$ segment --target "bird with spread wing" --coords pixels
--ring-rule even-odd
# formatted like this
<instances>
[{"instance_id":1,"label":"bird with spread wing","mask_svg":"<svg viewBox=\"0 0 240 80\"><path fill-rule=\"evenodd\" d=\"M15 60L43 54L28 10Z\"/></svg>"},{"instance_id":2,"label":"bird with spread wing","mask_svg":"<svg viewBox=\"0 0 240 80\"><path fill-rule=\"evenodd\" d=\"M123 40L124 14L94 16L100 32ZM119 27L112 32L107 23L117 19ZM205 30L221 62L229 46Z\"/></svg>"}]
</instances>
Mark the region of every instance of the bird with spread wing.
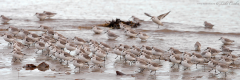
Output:
<instances>
[{"instance_id":1,"label":"bird with spread wing","mask_svg":"<svg viewBox=\"0 0 240 80\"><path fill-rule=\"evenodd\" d=\"M171 11L168 12L163 14L162 14L158 16L151 16L150 14L146 13L144 13L145 15L151 17L152 21L157 24L158 24L158 29L160 24L162 27L163 25L161 21L164 17L168 15Z\"/></svg>"}]
</instances>

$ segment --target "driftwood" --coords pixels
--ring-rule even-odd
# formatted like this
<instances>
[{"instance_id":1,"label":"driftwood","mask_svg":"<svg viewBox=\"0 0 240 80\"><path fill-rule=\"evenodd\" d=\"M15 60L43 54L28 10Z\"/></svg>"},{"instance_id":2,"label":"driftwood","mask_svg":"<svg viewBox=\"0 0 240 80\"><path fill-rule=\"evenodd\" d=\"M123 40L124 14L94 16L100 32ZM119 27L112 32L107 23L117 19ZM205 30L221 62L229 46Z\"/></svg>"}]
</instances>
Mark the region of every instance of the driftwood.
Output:
<instances>
[{"instance_id":1,"label":"driftwood","mask_svg":"<svg viewBox=\"0 0 240 80\"><path fill-rule=\"evenodd\" d=\"M115 29L120 29L120 25L118 25L122 22L124 24L131 26L132 28L136 28L141 25L139 24L141 23L135 23L131 21L123 21L119 19L115 19L117 20L114 20L107 22L104 24L98 25L100 26L109 27Z\"/></svg>"}]
</instances>

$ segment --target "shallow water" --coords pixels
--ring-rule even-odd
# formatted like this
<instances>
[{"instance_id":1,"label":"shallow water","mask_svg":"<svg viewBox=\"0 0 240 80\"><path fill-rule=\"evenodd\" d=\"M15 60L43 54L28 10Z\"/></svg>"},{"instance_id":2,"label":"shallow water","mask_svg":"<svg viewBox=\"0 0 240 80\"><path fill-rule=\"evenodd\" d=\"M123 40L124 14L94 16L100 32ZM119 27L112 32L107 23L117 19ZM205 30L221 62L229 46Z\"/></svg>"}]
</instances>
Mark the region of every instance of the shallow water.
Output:
<instances>
[{"instance_id":1,"label":"shallow water","mask_svg":"<svg viewBox=\"0 0 240 80\"><path fill-rule=\"evenodd\" d=\"M36 31L40 25L46 25L54 28L55 30L68 38L72 38L75 36L80 37L86 40L92 39L101 42L107 43L111 46L122 44L134 45L138 46L145 45L154 46L163 50L167 50L171 47L177 48L181 51L193 52L195 42L198 41L202 44L202 50L208 47L219 49L222 44L218 39L221 37L226 37L236 41L233 45L226 45L231 49L235 50L232 54L239 55L240 49L239 43L240 39L239 37L240 33L239 23L240 14L238 14L240 5L200 5L196 3L204 2L215 3L219 1L217 0L208 1L204 0L199 1L195 0L188 1L182 0L171 0L167 1L161 0L135 0L131 1L123 0L119 1L105 0L90 0L86 1L76 0L73 1L43 0L21 1L15 0L0 0L0 7L5 7L0 9L1 14L11 17L13 20L8 23L10 24L0 24L1 30L2 28L1 34L5 32L4 30L10 25L26 29L32 30L31 32L39 34L43 32ZM169 79L174 80L178 79L182 80L197 79L203 80L210 79L222 79L237 80L240 78L239 67L235 67L229 70L226 79L223 73L215 75L214 71L210 72L208 67L203 67L204 65L193 66L188 70L184 71L182 65L178 70L177 66L171 68L172 63L167 61L161 60L160 63L163 66L157 71L156 76L149 74L149 70L142 73L137 73L138 69L133 65L131 66L118 59L115 60L116 55L112 54L109 55L104 68L94 70L94 68L81 68L81 72L78 74L78 69L74 69L74 66L70 63L67 67L66 63L61 64L57 61L43 55L41 53L35 54L36 49L32 47L29 49L25 48L23 52L27 54L21 62L12 62L11 46L9 48L7 43L1 36L0 41L1 56L0 59L0 77L5 80L25 80L30 79L37 80L41 79L50 80L54 79L57 80L76 79L91 80L101 79L106 80L136 80L143 79L141 80ZM103 34L95 35L90 29L91 26L101 24L109 20L117 18L127 20L133 15L148 21L143 22L140 27L134 29L140 32L143 32L151 36L146 42L141 42L140 38L129 38L125 36L122 30L110 30L121 36L115 40L108 40L107 35ZM159 15L169 11L173 11L163 19L164 25L158 29L156 24L150 21L148 17L142 13L146 12L153 15ZM25 70L22 66L26 64L34 64L36 65L44 61L50 65L50 69L44 72L37 70ZM44 11L50 11L58 13L54 18L43 21L40 21L33 15L37 12L41 12ZM213 29L205 29L202 24L205 20L210 22L215 25ZM129 74L137 74L135 77L131 76L116 76L115 71L117 70ZM109 28L101 27L106 30Z\"/></svg>"}]
</instances>

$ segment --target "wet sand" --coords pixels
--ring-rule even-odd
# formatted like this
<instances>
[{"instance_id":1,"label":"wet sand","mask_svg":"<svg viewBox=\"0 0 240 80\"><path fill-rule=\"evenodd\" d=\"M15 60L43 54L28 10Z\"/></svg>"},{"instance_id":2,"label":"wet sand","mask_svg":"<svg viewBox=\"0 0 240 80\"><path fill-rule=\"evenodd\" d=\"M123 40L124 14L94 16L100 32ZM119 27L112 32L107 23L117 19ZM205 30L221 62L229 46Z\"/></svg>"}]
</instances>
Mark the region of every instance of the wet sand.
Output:
<instances>
[{"instance_id":1,"label":"wet sand","mask_svg":"<svg viewBox=\"0 0 240 80\"><path fill-rule=\"evenodd\" d=\"M223 73L218 75L215 75L214 71L208 72L211 69L206 66L204 69L203 65L198 65L197 68L194 64L189 70L184 71L182 64L180 67L174 66L174 68L171 68L172 63L164 60L162 60L158 63L163 66L157 71L156 75L149 74L151 71L146 70L142 73L138 73L139 70L134 66L134 64L130 66L128 63L124 63L124 61L119 59L120 58L115 59L116 55L114 54L109 54L104 67L100 69L96 68L96 70L87 66L81 69L80 73L78 72L78 68L74 69L71 61L68 66L65 62L60 65L59 61L53 59L49 57L44 56L45 52L42 55L40 50L37 55L35 52L36 50L33 46L29 48L24 48L24 53L27 54L21 62L12 62L12 56L11 52L12 48L8 46L8 43L1 37L0 41L1 51L0 65L1 67L0 71L1 75L4 80L17 80L15 79L24 80L28 79L39 80L43 79L48 80L66 80L73 79L94 80L98 79L111 80L142 80L169 79L173 80L178 79L184 80L195 79L199 79L204 80L208 79L228 79L235 80L239 79L239 67L236 67L236 65L231 65L235 67L229 70L226 78ZM192 53L194 49L194 45L197 40L202 44L202 50L208 47L213 47L219 49L222 44L220 40L217 40L221 37L227 37L236 41L233 45L226 45L235 51L231 54L238 54L240 49L238 41L239 41L238 35L230 34L203 33L199 32L175 31L167 30L168 26L160 27L166 29L158 29L156 24L149 21L143 22L141 26L134 29L140 32L143 32L151 36L146 42L142 42L139 38L130 38L126 37L121 29L117 29L111 30L121 36L115 40L108 40L107 35L105 34L94 34L90 27L96 25L104 23L104 20L65 20L49 19L44 21L25 21L17 22L26 25L19 26L13 25L19 28L30 29L34 33L41 34L42 32L37 29L41 24L51 26L49 27L54 27L55 30L68 38L72 38L75 36L80 37L86 40L92 39L99 42L103 42L108 44L112 47L116 45L122 44L135 45L139 47L142 45L154 46L163 50L167 50L171 47L177 48L184 52L184 51ZM41 62L45 62L49 64L50 68L49 70L43 72L36 69L34 70L26 70L22 67L26 64L33 64L37 65L41 63ZM120 71L129 74L136 74L136 76L117 76L115 71ZM0 26L2 30L6 29L10 25L14 24L2 24ZM165 22L165 24L170 25L176 25L176 23L169 23ZM106 30L109 29L106 27L100 27ZM0 33L2 34L6 31L1 31ZM186 25L181 24L182 27ZM72 51L71 54L75 54ZM198 28L203 28L202 26ZM155 60L156 62L159 60Z\"/></svg>"}]
</instances>

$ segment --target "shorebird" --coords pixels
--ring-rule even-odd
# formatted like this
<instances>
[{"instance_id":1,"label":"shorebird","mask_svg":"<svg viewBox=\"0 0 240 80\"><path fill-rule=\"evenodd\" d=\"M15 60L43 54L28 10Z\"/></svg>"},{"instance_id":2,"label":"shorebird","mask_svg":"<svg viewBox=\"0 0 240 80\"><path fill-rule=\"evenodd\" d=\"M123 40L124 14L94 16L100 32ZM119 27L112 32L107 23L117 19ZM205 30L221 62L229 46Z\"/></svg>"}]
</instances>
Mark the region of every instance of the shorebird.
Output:
<instances>
[{"instance_id":1,"label":"shorebird","mask_svg":"<svg viewBox=\"0 0 240 80\"><path fill-rule=\"evenodd\" d=\"M145 71L143 70L148 67L148 63L144 60L139 58L136 58L137 62L136 60L136 65L139 69L140 67L140 72L141 72Z\"/></svg>"},{"instance_id":2,"label":"shorebird","mask_svg":"<svg viewBox=\"0 0 240 80\"><path fill-rule=\"evenodd\" d=\"M240 57L233 54L227 54L227 57L233 61L233 64L236 64L234 62L238 60L239 58Z\"/></svg>"},{"instance_id":3,"label":"shorebird","mask_svg":"<svg viewBox=\"0 0 240 80\"><path fill-rule=\"evenodd\" d=\"M82 60L78 59L72 59L74 60L73 63L74 67L75 65L75 70L78 66L79 67L79 71L80 73L80 68L84 66L84 62Z\"/></svg>"},{"instance_id":4,"label":"shorebird","mask_svg":"<svg viewBox=\"0 0 240 80\"><path fill-rule=\"evenodd\" d=\"M235 40L231 40L227 38L222 37L218 40L221 40L223 44L224 44L228 45L233 43L234 41Z\"/></svg>"},{"instance_id":5,"label":"shorebird","mask_svg":"<svg viewBox=\"0 0 240 80\"><path fill-rule=\"evenodd\" d=\"M205 50L209 50L211 52L211 56L214 56L221 52L221 51L218 50L210 47L206 47L208 48Z\"/></svg>"},{"instance_id":6,"label":"shorebird","mask_svg":"<svg viewBox=\"0 0 240 80\"><path fill-rule=\"evenodd\" d=\"M130 46L121 44L120 43L118 47L124 49L126 51L128 51L130 48Z\"/></svg>"},{"instance_id":7,"label":"shorebird","mask_svg":"<svg viewBox=\"0 0 240 80\"><path fill-rule=\"evenodd\" d=\"M182 59L187 59L190 60L188 59L192 60L191 55L190 53L186 52L184 52L182 56Z\"/></svg>"},{"instance_id":8,"label":"shorebird","mask_svg":"<svg viewBox=\"0 0 240 80\"><path fill-rule=\"evenodd\" d=\"M76 46L72 43L68 41L67 40L66 46L65 46L67 50L71 51L69 53L72 51L74 51L76 48Z\"/></svg>"},{"instance_id":9,"label":"shorebird","mask_svg":"<svg viewBox=\"0 0 240 80\"><path fill-rule=\"evenodd\" d=\"M97 56L93 55L93 57L91 59L92 63L94 63L94 65L92 67L96 65L97 64L101 69L101 64L104 62L106 62Z\"/></svg>"},{"instance_id":10,"label":"shorebird","mask_svg":"<svg viewBox=\"0 0 240 80\"><path fill-rule=\"evenodd\" d=\"M27 45L28 49L29 48L31 44L35 42L32 38L26 36L24 37L26 38L22 39L24 44Z\"/></svg>"},{"instance_id":11,"label":"shorebird","mask_svg":"<svg viewBox=\"0 0 240 80\"><path fill-rule=\"evenodd\" d=\"M133 44L132 48L130 48L131 53L136 54L134 55L140 56L141 49L137 47L134 45Z\"/></svg>"},{"instance_id":12,"label":"shorebird","mask_svg":"<svg viewBox=\"0 0 240 80\"><path fill-rule=\"evenodd\" d=\"M158 29L160 24L162 26L163 26L162 22L159 20L161 20L171 12L170 10L169 12L162 14L158 16L152 16L147 13L144 13L146 16L151 17L152 21L158 25Z\"/></svg>"},{"instance_id":13,"label":"shorebird","mask_svg":"<svg viewBox=\"0 0 240 80\"><path fill-rule=\"evenodd\" d=\"M47 32L48 30L52 30L52 28L47 26L41 25L37 28L40 28L43 32Z\"/></svg>"},{"instance_id":14,"label":"shorebird","mask_svg":"<svg viewBox=\"0 0 240 80\"><path fill-rule=\"evenodd\" d=\"M131 26L125 24L121 22L119 24L120 28L126 30L131 29Z\"/></svg>"},{"instance_id":15,"label":"shorebird","mask_svg":"<svg viewBox=\"0 0 240 80\"><path fill-rule=\"evenodd\" d=\"M99 48L95 53L95 55L101 58L104 58L104 62L105 62L107 54L107 53Z\"/></svg>"},{"instance_id":16,"label":"shorebird","mask_svg":"<svg viewBox=\"0 0 240 80\"><path fill-rule=\"evenodd\" d=\"M48 15L43 13L38 13L34 14L36 15L39 20L40 18L40 21L44 20Z\"/></svg>"},{"instance_id":17,"label":"shorebird","mask_svg":"<svg viewBox=\"0 0 240 80\"><path fill-rule=\"evenodd\" d=\"M43 53L43 49L45 49L45 43L38 41L37 41L35 45L37 46L35 46L38 50L34 53L36 53L40 50L42 50L42 54Z\"/></svg>"},{"instance_id":18,"label":"shorebird","mask_svg":"<svg viewBox=\"0 0 240 80\"><path fill-rule=\"evenodd\" d=\"M110 52L111 47L108 45L102 42L100 42L99 45L108 55L109 50Z\"/></svg>"},{"instance_id":19,"label":"shorebird","mask_svg":"<svg viewBox=\"0 0 240 80\"><path fill-rule=\"evenodd\" d=\"M205 28L213 28L214 25L210 23L209 23L206 21L204 21L204 24Z\"/></svg>"},{"instance_id":20,"label":"shorebird","mask_svg":"<svg viewBox=\"0 0 240 80\"><path fill-rule=\"evenodd\" d=\"M128 30L125 31L125 32L127 36L131 37L132 38L136 37L137 36L137 32Z\"/></svg>"},{"instance_id":21,"label":"shorebird","mask_svg":"<svg viewBox=\"0 0 240 80\"><path fill-rule=\"evenodd\" d=\"M11 26L10 25L7 29L9 33L14 34L14 36L17 36L15 35L19 33L19 29L15 27Z\"/></svg>"},{"instance_id":22,"label":"shorebird","mask_svg":"<svg viewBox=\"0 0 240 80\"><path fill-rule=\"evenodd\" d=\"M18 35L19 37L24 38L26 34L27 35L31 33L29 31L24 29L20 29Z\"/></svg>"},{"instance_id":23,"label":"shorebird","mask_svg":"<svg viewBox=\"0 0 240 80\"><path fill-rule=\"evenodd\" d=\"M68 61L73 59L73 56L68 53L64 51L62 51L64 52L60 54L60 58L66 60L67 61L67 65L68 65Z\"/></svg>"},{"instance_id":24,"label":"shorebird","mask_svg":"<svg viewBox=\"0 0 240 80\"><path fill-rule=\"evenodd\" d=\"M144 21L145 20L142 20L134 16L131 17L135 23L140 23Z\"/></svg>"},{"instance_id":25,"label":"shorebird","mask_svg":"<svg viewBox=\"0 0 240 80\"><path fill-rule=\"evenodd\" d=\"M195 51L200 51L201 49L201 44L197 41L194 46L195 47Z\"/></svg>"},{"instance_id":26,"label":"shorebird","mask_svg":"<svg viewBox=\"0 0 240 80\"><path fill-rule=\"evenodd\" d=\"M31 37L34 41L38 41L40 37L40 36L34 33L30 33L27 35L30 39Z\"/></svg>"},{"instance_id":27,"label":"shorebird","mask_svg":"<svg viewBox=\"0 0 240 80\"><path fill-rule=\"evenodd\" d=\"M209 72L213 70L215 67L215 74L216 72L216 66L218 63L218 61L212 59L208 62L208 66L211 68L212 68Z\"/></svg>"},{"instance_id":28,"label":"shorebird","mask_svg":"<svg viewBox=\"0 0 240 80\"><path fill-rule=\"evenodd\" d=\"M167 51L170 51L176 54L177 55L181 56L183 52L179 51L179 50L172 47L169 47L171 48Z\"/></svg>"},{"instance_id":29,"label":"shorebird","mask_svg":"<svg viewBox=\"0 0 240 80\"><path fill-rule=\"evenodd\" d=\"M136 60L136 56L130 52L126 52L125 59L125 63L127 59L129 61L130 61L129 65L131 65L132 61L135 61Z\"/></svg>"},{"instance_id":30,"label":"shorebird","mask_svg":"<svg viewBox=\"0 0 240 80\"><path fill-rule=\"evenodd\" d=\"M210 58L211 60L211 52L208 51L210 50L206 51L205 51L201 53L202 57L207 59L207 62Z\"/></svg>"},{"instance_id":31,"label":"shorebird","mask_svg":"<svg viewBox=\"0 0 240 80\"><path fill-rule=\"evenodd\" d=\"M198 63L196 63L196 67L197 69L197 64L204 62L204 59L201 54L193 53L192 54L191 58L192 60L193 61Z\"/></svg>"},{"instance_id":32,"label":"shorebird","mask_svg":"<svg viewBox=\"0 0 240 80\"><path fill-rule=\"evenodd\" d=\"M56 42L56 46L60 47L63 51L64 50L66 43L66 41L60 39Z\"/></svg>"},{"instance_id":33,"label":"shorebird","mask_svg":"<svg viewBox=\"0 0 240 80\"><path fill-rule=\"evenodd\" d=\"M11 52L13 53L13 58L16 60L14 62L17 60L21 61L21 57L22 59L25 54L21 53L23 52L17 51L13 51L15 52Z\"/></svg>"},{"instance_id":34,"label":"shorebird","mask_svg":"<svg viewBox=\"0 0 240 80\"><path fill-rule=\"evenodd\" d=\"M85 53L80 52L79 57L79 59L88 64L89 67L89 62L91 61L91 57L89 57L89 55Z\"/></svg>"},{"instance_id":35,"label":"shorebird","mask_svg":"<svg viewBox=\"0 0 240 80\"><path fill-rule=\"evenodd\" d=\"M220 63L218 63L218 65L216 67L217 70L221 72L219 73L218 73L219 75L222 71L223 72L225 73L225 77L226 77L226 73L229 69L228 70L228 65Z\"/></svg>"},{"instance_id":36,"label":"shorebird","mask_svg":"<svg viewBox=\"0 0 240 80\"><path fill-rule=\"evenodd\" d=\"M92 30L93 30L95 34L99 34L103 32L103 29L100 28L95 26L92 26Z\"/></svg>"},{"instance_id":37,"label":"shorebird","mask_svg":"<svg viewBox=\"0 0 240 80\"><path fill-rule=\"evenodd\" d=\"M152 47L152 54L156 56L159 56L159 62L160 60L160 59L164 53L166 51L156 48L157 47Z\"/></svg>"},{"instance_id":38,"label":"shorebird","mask_svg":"<svg viewBox=\"0 0 240 80\"><path fill-rule=\"evenodd\" d=\"M149 37L147 34L140 32L136 35L142 40L140 41L147 41L147 40Z\"/></svg>"},{"instance_id":39,"label":"shorebird","mask_svg":"<svg viewBox=\"0 0 240 80\"><path fill-rule=\"evenodd\" d=\"M184 58L186 59L182 59L184 60L180 63L185 67L187 67L183 70L189 69L193 64L190 59Z\"/></svg>"},{"instance_id":40,"label":"shorebird","mask_svg":"<svg viewBox=\"0 0 240 80\"><path fill-rule=\"evenodd\" d=\"M82 45L86 43L86 41L81 38L75 36L72 40L73 40L73 42L77 45Z\"/></svg>"},{"instance_id":41,"label":"shorebird","mask_svg":"<svg viewBox=\"0 0 240 80\"><path fill-rule=\"evenodd\" d=\"M119 37L119 35L117 35L109 30L108 30L104 33L107 33L109 39L113 39L113 40Z\"/></svg>"},{"instance_id":42,"label":"shorebird","mask_svg":"<svg viewBox=\"0 0 240 80\"><path fill-rule=\"evenodd\" d=\"M153 73L151 72L155 71L154 75L155 73L156 75L156 71L162 66L156 63L151 63L149 64L148 65L148 69L152 71L149 73Z\"/></svg>"},{"instance_id":43,"label":"shorebird","mask_svg":"<svg viewBox=\"0 0 240 80\"><path fill-rule=\"evenodd\" d=\"M179 69L179 66L180 62L181 64L181 57L180 56L173 53L172 54L170 57L171 62L175 63L170 67L172 68L177 62L178 66Z\"/></svg>"},{"instance_id":44,"label":"shorebird","mask_svg":"<svg viewBox=\"0 0 240 80\"><path fill-rule=\"evenodd\" d=\"M143 54L139 56L139 58L144 60L149 63L153 62L152 61L151 55L149 55L143 52L140 53Z\"/></svg>"},{"instance_id":45,"label":"shorebird","mask_svg":"<svg viewBox=\"0 0 240 80\"><path fill-rule=\"evenodd\" d=\"M222 53L225 54L230 54L235 50L230 50L230 49L223 45L220 49L222 49Z\"/></svg>"},{"instance_id":46,"label":"shorebird","mask_svg":"<svg viewBox=\"0 0 240 80\"><path fill-rule=\"evenodd\" d=\"M10 43L10 46L15 39L13 36L6 33L5 33L2 35L4 40L8 42L8 46Z\"/></svg>"},{"instance_id":47,"label":"shorebird","mask_svg":"<svg viewBox=\"0 0 240 80\"><path fill-rule=\"evenodd\" d=\"M11 20L13 19L9 18L8 18L3 15L1 15L2 21L3 23L7 23Z\"/></svg>"},{"instance_id":48,"label":"shorebird","mask_svg":"<svg viewBox=\"0 0 240 80\"><path fill-rule=\"evenodd\" d=\"M225 56L221 56L221 59L219 59L219 63L222 63L226 65L229 65L234 61L229 58Z\"/></svg>"},{"instance_id":49,"label":"shorebird","mask_svg":"<svg viewBox=\"0 0 240 80\"><path fill-rule=\"evenodd\" d=\"M143 45L142 46L140 49L144 50L148 50L151 51L152 49L152 47Z\"/></svg>"},{"instance_id":50,"label":"shorebird","mask_svg":"<svg viewBox=\"0 0 240 80\"><path fill-rule=\"evenodd\" d=\"M120 61L121 59L121 55L123 51L123 49L116 46L113 48L113 53L117 55L117 57L115 59L120 55Z\"/></svg>"},{"instance_id":51,"label":"shorebird","mask_svg":"<svg viewBox=\"0 0 240 80\"><path fill-rule=\"evenodd\" d=\"M55 16L57 13L50 12L46 11L43 11L44 14L46 14L48 18Z\"/></svg>"}]
</instances>

